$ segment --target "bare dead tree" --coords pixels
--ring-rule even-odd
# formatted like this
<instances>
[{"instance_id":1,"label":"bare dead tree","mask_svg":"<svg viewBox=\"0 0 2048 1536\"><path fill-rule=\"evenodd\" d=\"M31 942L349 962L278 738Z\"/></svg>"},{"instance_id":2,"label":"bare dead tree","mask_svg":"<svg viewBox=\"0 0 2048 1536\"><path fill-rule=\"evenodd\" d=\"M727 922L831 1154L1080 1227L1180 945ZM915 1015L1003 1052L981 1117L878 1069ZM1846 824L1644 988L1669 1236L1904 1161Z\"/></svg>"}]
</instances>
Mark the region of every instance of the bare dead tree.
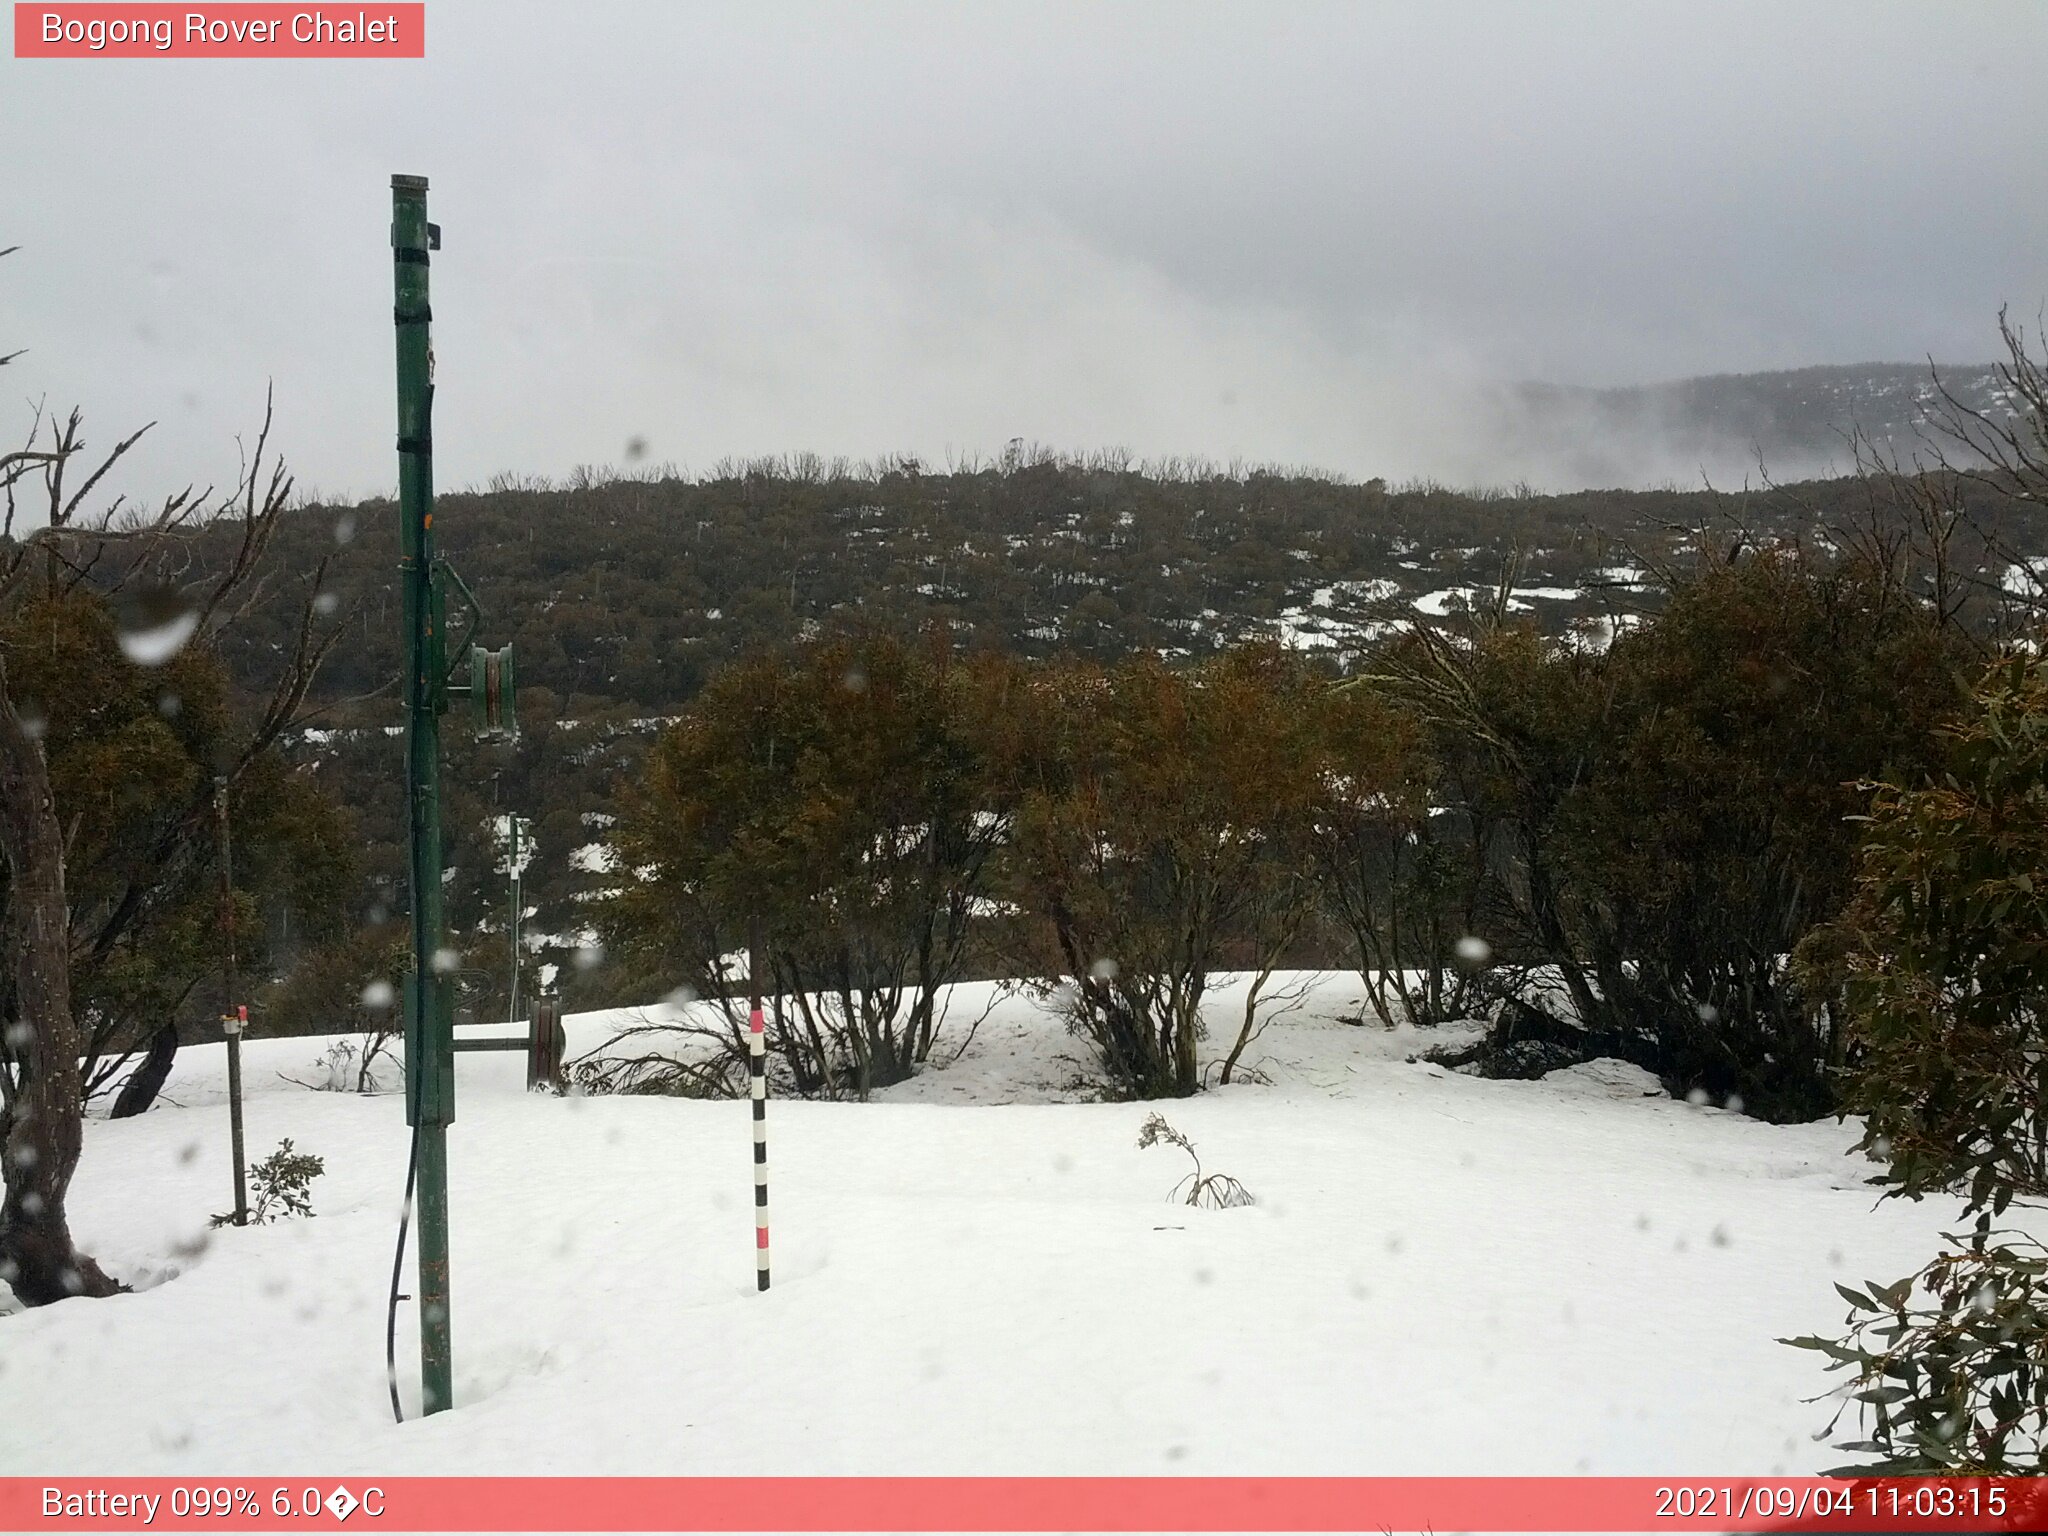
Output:
<instances>
[{"instance_id":1,"label":"bare dead tree","mask_svg":"<svg viewBox=\"0 0 2048 1536\"><path fill-rule=\"evenodd\" d=\"M1891 599L1921 608L1952 634L1988 656L1999 643L2048 616L2048 583L2038 578L2015 587L2009 573L2035 570L2025 553L2003 540L1978 512L1988 504L2048 507L2048 364L2031 353L2028 333L2000 309L1999 334L2008 357L1996 366L2008 409L1974 405L1957 394L1930 359L1929 374L1936 398L1909 457L1853 426L1842 433L1862 495L1850 520L1824 516L1808 496L1764 477L1766 488L1787 499L1839 548L1883 579Z\"/></svg>"},{"instance_id":2,"label":"bare dead tree","mask_svg":"<svg viewBox=\"0 0 2048 1536\"><path fill-rule=\"evenodd\" d=\"M1933 417L1930 445L1933 464L1955 487L1971 486L2036 509L2048 509L2048 355L2037 357L2032 348L2048 339L2048 323L2038 318L2032 338L2002 306L1997 324L2006 357L1995 366L2009 409L2003 414L1966 402L1953 391L1930 359L1930 374L1942 405ZM2005 579L1974 573L1973 585L1992 594L2002 609L2036 625L2048 614L2048 584L2024 553L1973 524L1984 550L2009 570L2018 568L2032 573L2032 579L2018 589Z\"/></svg>"},{"instance_id":3,"label":"bare dead tree","mask_svg":"<svg viewBox=\"0 0 2048 1536\"><path fill-rule=\"evenodd\" d=\"M1933 422L1937 439L1968 456L1960 463L1941 462L1959 474L2033 505L2048 507L2048 355L2037 358L2031 348L2048 339L2048 322L2038 318L2031 343L2024 327L2013 323L2006 307L2000 307L1998 326L2006 357L1996 365L2005 394L2014 404L2004 417L1963 401L1951 390L1930 361L1930 372L1944 406Z\"/></svg>"}]
</instances>

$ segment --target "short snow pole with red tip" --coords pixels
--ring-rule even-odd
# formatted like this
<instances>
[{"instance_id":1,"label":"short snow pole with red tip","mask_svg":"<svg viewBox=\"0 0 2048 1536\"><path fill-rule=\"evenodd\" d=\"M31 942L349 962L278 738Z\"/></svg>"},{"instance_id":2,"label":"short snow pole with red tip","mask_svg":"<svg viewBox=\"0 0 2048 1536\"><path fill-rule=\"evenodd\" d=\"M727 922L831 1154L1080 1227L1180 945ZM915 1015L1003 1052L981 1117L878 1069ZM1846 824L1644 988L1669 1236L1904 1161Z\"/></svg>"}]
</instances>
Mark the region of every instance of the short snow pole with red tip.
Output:
<instances>
[{"instance_id":1,"label":"short snow pole with red tip","mask_svg":"<svg viewBox=\"0 0 2048 1536\"><path fill-rule=\"evenodd\" d=\"M760 982L763 953L758 923L751 924L747 952L750 1007L749 1030L750 1093L753 1140L754 1189L757 1290L766 1291L770 1284L768 1177L765 1112L767 1092L764 1009Z\"/></svg>"},{"instance_id":2,"label":"short snow pole with red tip","mask_svg":"<svg viewBox=\"0 0 2048 1536\"><path fill-rule=\"evenodd\" d=\"M765 1066L765 1023L762 1005L757 995L752 1001L749 1024L750 1086L752 1111L757 1289L765 1292L770 1286L770 1265L767 1150L765 1116L767 1085Z\"/></svg>"}]
</instances>

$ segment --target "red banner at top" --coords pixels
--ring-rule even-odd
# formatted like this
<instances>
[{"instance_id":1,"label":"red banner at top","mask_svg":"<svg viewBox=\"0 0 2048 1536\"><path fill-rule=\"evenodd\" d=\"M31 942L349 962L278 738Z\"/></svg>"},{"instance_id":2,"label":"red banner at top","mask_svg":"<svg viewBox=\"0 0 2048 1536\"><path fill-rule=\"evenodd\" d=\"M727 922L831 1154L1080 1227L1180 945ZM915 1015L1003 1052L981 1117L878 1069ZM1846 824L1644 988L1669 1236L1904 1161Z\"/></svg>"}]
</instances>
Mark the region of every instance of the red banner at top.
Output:
<instances>
[{"instance_id":1,"label":"red banner at top","mask_svg":"<svg viewBox=\"0 0 2048 1536\"><path fill-rule=\"evenodd\" d=\"M259 3L197 4L25 3L14 4L14 53L17 58L424 58L426 8L423 0L350 6Z\"/></svg>"}]
</instances>

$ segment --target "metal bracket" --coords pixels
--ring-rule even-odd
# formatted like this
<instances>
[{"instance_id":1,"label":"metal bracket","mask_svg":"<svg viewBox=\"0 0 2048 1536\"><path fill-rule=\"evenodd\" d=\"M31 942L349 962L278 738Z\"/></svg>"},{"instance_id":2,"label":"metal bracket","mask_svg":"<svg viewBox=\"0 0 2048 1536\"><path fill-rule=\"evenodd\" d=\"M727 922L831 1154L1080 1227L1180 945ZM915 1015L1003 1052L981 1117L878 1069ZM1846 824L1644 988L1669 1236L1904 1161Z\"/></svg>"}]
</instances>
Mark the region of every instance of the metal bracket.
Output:
<instances>
[{"instance_id":1,"label":"metal bracket","mask_svg":"<svg viewBox=\"0 0 2048 1536\"><path fill-rule=\"evenodd\" d=\"M470 616L468 625L457 645L444 653L447 658L446 667L441 681L444 690L453 683L455 671L461 659L468 655L477 631L485 614L482 604L452 565L444 558L436 558L436 575L444 575L454 584L467 606Z\"/></svg>"}]
</instances>

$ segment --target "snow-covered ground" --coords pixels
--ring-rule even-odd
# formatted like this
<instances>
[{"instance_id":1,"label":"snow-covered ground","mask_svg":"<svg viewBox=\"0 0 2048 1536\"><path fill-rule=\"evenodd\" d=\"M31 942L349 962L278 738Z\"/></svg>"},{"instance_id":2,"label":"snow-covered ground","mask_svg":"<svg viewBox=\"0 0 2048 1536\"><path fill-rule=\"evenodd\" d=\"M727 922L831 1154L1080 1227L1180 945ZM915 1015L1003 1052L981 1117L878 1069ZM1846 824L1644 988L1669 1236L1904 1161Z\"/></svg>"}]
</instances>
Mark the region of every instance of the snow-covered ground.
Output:
<instances>
[{"instance_id":1,"label":"snow-covered ground","mask_svg":"<svg viewBox=\"0 0 2048 1536\"><path fill-rule=\"evenodd\" d=\"M1080 1047L1028 999L1002 1000L952 1059L990 989L962 988L935 1068L870 1104L779 1102L770 1107L775 1288L754 1291L750 1134L745 1102L526 1095L520 1056L464 1055L451 1133L456 1410L398 1426L389 1417L383 1358L385 1298L407 1140L400 1097L312 1091L323 1040L255 1041L246 1050L248 1155L261 1158L284 1137L326 1160L311 1219L208 1233L206 1219L230 1203L221 1052L185 1050L162 1106L135 1120L90 1123L71 1210L78 1238L137 1293L0 1317L0 1474L299 1473L1768 1474L1813 1472L1841 1458L1811 1438L1829 1411L1801 1401L1833 1381L1777 1337L1830 1329L1843 1310L1829 1282L1901 1277L1928 1257L1950 1208L1874 1205L1847 1126L1778 1127L1645 1093L1634 1070L1601 1062L1536 1083L1482 1082L1408 1059L1444 1034L1363 1026L1356 978L1330 976L1246 1053L1263 1079L1156 1106L1087 1101ZM1135 1144L1154 1107L1259 1199L1252 1209L1202 1210L1167 1203L1184 1154ZM1209 1050L1227 1047L1242 993L1216 993ZM401 1309L401 1379L416 1400L416 1317ZM572 1049L588 1049L617 1021L571 1019Z\"/></svg>"}]
</instances>

